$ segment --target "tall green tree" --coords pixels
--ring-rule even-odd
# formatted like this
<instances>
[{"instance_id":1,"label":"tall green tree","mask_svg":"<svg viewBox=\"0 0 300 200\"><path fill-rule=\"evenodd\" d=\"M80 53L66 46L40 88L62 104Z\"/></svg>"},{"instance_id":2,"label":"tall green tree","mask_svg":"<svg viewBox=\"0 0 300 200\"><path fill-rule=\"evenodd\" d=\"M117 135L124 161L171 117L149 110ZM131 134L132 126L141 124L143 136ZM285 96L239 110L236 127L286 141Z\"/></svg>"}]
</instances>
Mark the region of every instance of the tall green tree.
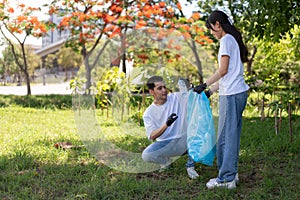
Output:
<instances>
[{"instance_id":1,"label":"tall green tree","mask_svg":"<svg viewBox=\"0 0 300 200\"><path fill-rule=\"evenodd\" d=\"M200 11L204 14L204 19L213 10L220 9L226 12L230 17L238 28L242 31L244 39L250 50L249 61L247 64L247 71L250 75L252 72L252 66L257 50L257 45L252 42L255 38L262 39L273 42L277 42L300 21L300 1L296 0L292 0L288 1L284 0L228 0L224 1L220 0L203 1L203 0L198 2ZM196 2L193 0L188 0L188 2Z\"/></svg>"},{"instance_id":2,"label":"tall green tree","mask_svg":"<svg viewBox=\"0 0 300 200\"><path fill-rule=\"evenodd\" d=\"M82 58L79 53L78 53L74 51L69 47L63 47L59 50L60 51L56 53L57 57L57 61L59 65L65 69L65 80L69 79L68 78L68 70L72 69L73 71L76 67L78 68L82 63Z\"/></svg>"},{"instance_id":3,"label":"tall green tree","mask_svg":"<svg viewBox=\"0 0 300 200\"><path fill-rule=\"evenodd\" d=\"M14 54L18 57L22 57L22 50L19 45L15 44L14 43L13 49L11 45L8 45L2 52L2 56L1 63L2 61L2 66L0 66L0 69L3 73L10 74L10 76L18 77L22 78L21 76L22 72L19 67L15 59ZM34 70L40 66L40 61L41 63L40 57L38 56L34 53L34 49L29 45L25 45L24 50L26 57L28 66L27 71L29 76L33 78L34 78ZM14 53L13 52L12 48L13 50L14 48Z\"/></svg>"},{"instance_id":4,"label":"tall green tree","mask_svg":"<svg viewBox=\"0 0 300 200\"><path fill-rule=\"evenodd\" d=\"M286 96L285 101L295 102L296 97L299 96L299 72L300 53L299 48L300 41L299 32L300 10L300 1L296 0L284 1L286 0L228 0L224 1L216 0L210 1L200 1L197 3L206 17L213 10L220 9L226 12L241 31L248 47L251 51L247 65L247 69L249 76L249 81L254 85L254 89L263 93L272 94L276 91L280 91L280 95ZM259 80L264 83L257 88Z\"/></svg>"},{"instance_id":5,"label":"tall green tree","mask_svg":"<svg viewBox=\"0 0 300 200\"><path fill-rule=\"evenodd\" d=\"M9 46L2 51L1 64L0 68L1 74L2 76L6 75L10 75L11 77L16 76L19 72L20 71L16 63L15 62L11 47L11 46L7 45Z\"/></svg>"},{"instance_id":6,"label":"tall green tree","mask_svg":"<svg viewBox=\"0 0 300 200\"><path fill-rule=\"evenodd\" d=\"M288 0L290 1L282 0L224 0L226 1L218 0L205 1L201 0L203 1L198 1L198 4L201 9L201 12L205 14L205 15L209 14L212 10L219 9L225 10L232 18L237 27L241 28L246 31L251 37L258 37L259 39L266 38L272 41L277 41L288 31L296 24L300 22L300 1L296 0ZM194 2L192 0L188 2Z\"/></svg>"},{"instance_id":7,"label":"tall green tree","mask_svg":"<svg viewBox=\"0 0 300 200\"><path fill-rule=\"evenodd\" d=\"M300 27L296 24L293 29L285 34L278 42L273 42L269 41L261 40L257 42L259 51L258 50L257 56L254 62L254 69L259 79L264 80L266 84L273 85L268 89L272 92L278 89L288 89L291 87L298 88L300 83L300 79L299 75L300 69L300 52L299 48L300 40Z\"/></svg>"}]
</instances>

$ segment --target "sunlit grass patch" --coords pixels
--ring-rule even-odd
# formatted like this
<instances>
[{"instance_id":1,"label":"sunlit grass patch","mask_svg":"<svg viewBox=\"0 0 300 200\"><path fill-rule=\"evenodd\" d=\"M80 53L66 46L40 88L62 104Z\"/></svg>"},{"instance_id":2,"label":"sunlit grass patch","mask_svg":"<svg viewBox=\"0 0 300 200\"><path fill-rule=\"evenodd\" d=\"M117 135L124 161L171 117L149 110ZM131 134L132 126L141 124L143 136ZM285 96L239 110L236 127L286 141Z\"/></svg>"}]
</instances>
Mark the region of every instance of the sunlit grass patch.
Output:
<instances>
[{"instance_id":1,"label":"sunlit grass patch","mask_svg":"<svg viewBox=\"0 0 300 200\"><path fill-rule=\"evenodd\" d=\"M239 170L240 182L235 190L230 191L222 189L210 190L206 189L205 185L208 180L217 176L216 161L213 167L206 166L199 163L196 164L196 169L201 176L195 180L190 180L186 173L185 164L187 160L187 154L181 157L173 163L170 170L162 173L156 171L144 173L128 173L112 169L100 162L86 147L78 133L78 128L75 122L73 110L62 110L26 108L14 106L0 108L0 146L0 199L7 199L298 199L300 190L299 185L299 145L299 116L293 116L293 143L290 142L290 138L287 120L284 117L278 136L274 131L274 122L271 117L262 122L256 117L244 118L241 139L241 148L239 162ZM106 134L109 141L122 149L139 153L151 142L145 136L143 127L133 124L126 126L130 132L120 130L113 118L109 118L100 111L96 110L97 126ZM72 147L64 148L61 142L68 142Z\"/></svg>"}]
</instances>

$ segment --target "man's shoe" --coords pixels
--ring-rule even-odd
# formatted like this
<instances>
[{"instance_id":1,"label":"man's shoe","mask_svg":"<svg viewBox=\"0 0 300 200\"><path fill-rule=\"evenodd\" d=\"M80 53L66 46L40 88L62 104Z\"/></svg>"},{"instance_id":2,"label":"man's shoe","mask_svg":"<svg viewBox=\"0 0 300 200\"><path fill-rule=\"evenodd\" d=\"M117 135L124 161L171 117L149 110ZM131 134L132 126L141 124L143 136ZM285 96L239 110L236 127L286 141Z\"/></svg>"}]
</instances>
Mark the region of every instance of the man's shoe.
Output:
<instances>
[{"instance_id":1,"label":"man's shoe","mask_svg":"<svg viewBox=\"0 0 300 200\"><path fill-rule=\"evenodd\" d=\"M206 186L208 189L212 189L216 187L221 187L223 188L232 189L236 188L236 181L234 180L230 182L220 183L218 183L216 179L211 179L206 185Z\"/></svg>"},{"instance_id":2,"label":"man's shoe","mask_svg":"<svg viewBox=\"0 0 300 200\"><path fill-rule=\"evenodd\" d=\"M192 179L197 179L195 178L199 177L199 175L194 168L195 167L188 167L187 170L188 176Z\"/></svg>"}]
</instances>

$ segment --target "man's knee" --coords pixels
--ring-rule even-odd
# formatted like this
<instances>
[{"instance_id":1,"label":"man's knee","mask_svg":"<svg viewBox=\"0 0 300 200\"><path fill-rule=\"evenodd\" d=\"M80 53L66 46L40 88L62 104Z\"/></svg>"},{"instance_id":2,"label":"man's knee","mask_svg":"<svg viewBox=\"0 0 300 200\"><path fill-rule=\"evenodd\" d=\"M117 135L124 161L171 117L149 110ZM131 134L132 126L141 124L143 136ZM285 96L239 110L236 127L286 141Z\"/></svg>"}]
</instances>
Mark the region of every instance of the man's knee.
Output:
<instances>
[{"instance_id":1,"label":"man's knee","mask_svg":"<svg viewBox=\"0 0 300 200\"><path fill-rule=\"evenodd\" d=\"M154 156L151 152L147 152L145 149L142 154L142 159L146 162L153 162Z\"/></svg>"}]
</instances>

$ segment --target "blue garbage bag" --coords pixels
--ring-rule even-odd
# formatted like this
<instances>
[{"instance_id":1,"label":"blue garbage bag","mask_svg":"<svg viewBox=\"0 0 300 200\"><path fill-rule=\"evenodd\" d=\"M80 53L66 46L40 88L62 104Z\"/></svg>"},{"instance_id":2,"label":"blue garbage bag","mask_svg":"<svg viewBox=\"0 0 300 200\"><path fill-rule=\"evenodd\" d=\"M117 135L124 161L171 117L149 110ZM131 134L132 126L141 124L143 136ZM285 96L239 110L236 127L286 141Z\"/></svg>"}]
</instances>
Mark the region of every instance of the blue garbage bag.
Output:
<instances>
[{"instance_id":1,"label":"blue garbage bag","mask_svg":"<svg viewBox=\"0 0 300 200\"><path fill-rule=\"evenodd\" d=\"M190 90L188 95L187 112L187 118L188 122L187 129L187 142L188 152L195 162L199 162L206 165L212 166L216 152L216 138L214 126L214 122L209 100L206 96L204 92L199 94Z\"/></svg>"}]
</instances>

